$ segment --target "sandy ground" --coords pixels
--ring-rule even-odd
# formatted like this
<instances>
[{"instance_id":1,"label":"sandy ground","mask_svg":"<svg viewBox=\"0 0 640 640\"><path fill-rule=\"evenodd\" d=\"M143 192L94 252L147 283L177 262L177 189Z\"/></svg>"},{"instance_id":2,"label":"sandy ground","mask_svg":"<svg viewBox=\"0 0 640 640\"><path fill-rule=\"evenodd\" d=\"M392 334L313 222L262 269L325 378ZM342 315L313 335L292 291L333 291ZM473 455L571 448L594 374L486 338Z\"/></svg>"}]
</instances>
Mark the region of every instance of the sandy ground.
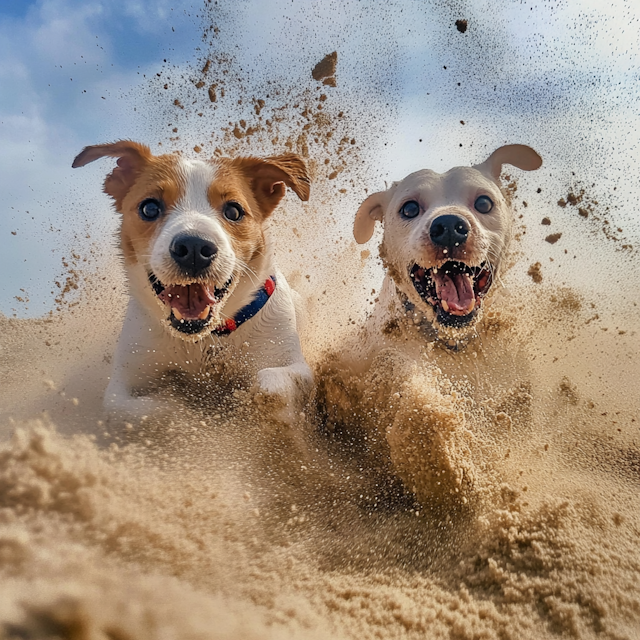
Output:
<instances>
[{"instance_id":1,"label":"sandy ground","mask_svg":"<svg viewBox=\"0 0 640 640\"><path fill-rule=\"evenodd\" d=\"M385 374L388 393L401 386L405 404L391 416L400 438L410 419L443 426L468 444L430 461L431 469L465 466L474 479L462 502L416 502L369 468L369 458L351 440L322 429L313 412L298 426L308 445L303 452L286 435L260 423L243 389L198 386L177 376L162 392L173 394L177 409L169 424L150 423L123 433L103 421L99 402L110 371L110 357L121 320L122 290L97 304L84 298L71 311L43 320L2 320L2 444L0 451L0 616L6 638L251 638L255 637L454 638L636 637L640 622L638 390L638 348L634 314L595 312L589 299L576 290L548 288L532 283L515 285L491 307L501 311L484 337L459 354L436 350L429 362L381 361L360 381L371 398L372 376ZM363 395L354 406L353 431L384 423L390 416L372 418ZM421 476L420 466L429 452L419 450L400 461L406 482ZM319 370L325 366L321 349L309 354Z\"/></svg>"}]
</instances>

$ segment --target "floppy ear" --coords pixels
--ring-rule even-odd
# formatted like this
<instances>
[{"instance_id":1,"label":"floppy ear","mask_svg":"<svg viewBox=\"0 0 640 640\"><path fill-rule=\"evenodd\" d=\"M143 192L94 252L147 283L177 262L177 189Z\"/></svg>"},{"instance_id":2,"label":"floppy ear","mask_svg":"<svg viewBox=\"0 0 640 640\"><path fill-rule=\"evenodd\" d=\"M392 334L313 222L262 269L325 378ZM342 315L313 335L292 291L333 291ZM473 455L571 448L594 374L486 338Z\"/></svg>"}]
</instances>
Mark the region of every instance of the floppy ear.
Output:
<instances>
[{"instance_id":1,"label":"floppy ear","mask_svg":"<svg viewBox=\"0 0 640 640\"><path fill-rule=\"evenodd\" d=\"M388 197L388 191L384 191L375 193L367 197L360 206L355 217L353 233L355 239L358 244L363 244L369 241L373 234L376 221L382 222L385 206L386 208Z\"/></svg>"},{"instance_id":2,"label":"floppy ear","mask_svg":"<svg viewBox=\"0 0 640 640\"><path fill-rule=\"evenodd\" d=\"M308 201L310 193L310 180L305 162L298 155L290 153L266 158L245 157L234 159L231 164L238 168L250 183L253 192L260 205L265 217L271 214L285 194L286 190L285 185L292 189L302 201Z\"/></svg>"},{"instance_id":3,"label":"floppy ear","mask_svg":"<svg viewBox=\"0 0 640 640\"><path fill-rule=\"evenodd\" d=\"M530 147L525 145L516 144L503 146L494 151L485 162L474 168L489 174L496 182L501 174L503 164L510 164L522 170L529 171L538 169L542 164L542 158Z\"/></svg>"},{"instance_id":4,"label":"floppy ear","mask_svg":"<svg viewBox=\"0 0 640 640\"><path fill-rule=\"evenodd\" d=\"M148 146L128 140L122 140L117 142L103 145L86 146L79 155L73 160L72 168L81 167L103 157L118 157L116 168L105 178L104 191L116 201L116 206L119 208L123 199L146 163L151 159L152 155Z\"/></svg>"}]
</instances>

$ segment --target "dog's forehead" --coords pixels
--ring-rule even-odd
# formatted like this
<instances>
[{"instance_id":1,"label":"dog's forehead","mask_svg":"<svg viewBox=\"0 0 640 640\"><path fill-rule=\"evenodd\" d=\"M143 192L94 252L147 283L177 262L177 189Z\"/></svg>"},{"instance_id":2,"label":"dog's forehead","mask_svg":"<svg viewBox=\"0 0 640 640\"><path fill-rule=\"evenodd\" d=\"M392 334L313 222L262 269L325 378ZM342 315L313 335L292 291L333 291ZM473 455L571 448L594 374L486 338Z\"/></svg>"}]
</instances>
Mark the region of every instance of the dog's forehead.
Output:
<instances>
[{"instance_id":1,"label":"dog's forehead","mask_svg":"<svg viewBox=\"0 0 640 640\"><path fill-rule=\"evenodd\" d=\"M454 167L442 175L442 183L446 194L450 196L470 190L479 189L485 190L491 193L499 191L499 189L495 182L479 170L473 167Z\"/></svg>"},{"instance_id":2,"label":"dog's forehead","mask_svg":"<svg viewBox=\"0 0 640 640\"><path fill-rule=\"evenodd\" d=\"M437 188L443 175L429 169L423 169L409 175L399 182L395 183L395 196L405 196L410 193L420 191L432 190Z\"/></svg>"},{"instance_id":3,"label":"dog's forehead","mask_svg":"<svg viewBox=\"0 0 640 640\"><path fill-rule=\"evenodd\" d=\"M197 194L201 194L205 196L212 182L216 179L218 172L218 167L213 163L200 160L186 159L180 158L176 168L182 176L185 187L185 197L193 197Z\"/></svg>"},{"instance_id":4,"label":"dog's forehead","mask_svg":"<svg viewBox=\"0 0 640 640\"><path fill-rule=\"evenodd\" d=\"M224 200L229 198L240 201L243 205L247 206L246 182L222 163L215 160L206 161L181 158L176 168L182 185L181 194L176 203L177 210L196 210L203 212L217 208Z\"/></svg>"},{"instance_id":5,"label":"dog's forehead","mask_svg":"<svg viewBox=\"0 0 640 640\"><path fill-rule=\"evenodd\" d=\"M455 167L442 174L429 169L425 169L412 173L395 186L393 201L404 200L413 197L417 198L422 197L454 199L475 190L484 190L492 194L499 190L498 186L489 178L474 167Z\"/></svg>"},{"instance_id":6,"label":"dog's forehead","mask_svg":"<svg viewBox=\"0 0 640 640\"><path fill-rule=\"evenodd\" d=\"M208 191L212 183L216 181L220 172L218 165L215 161L207 161L187 159L175 154L165 154L152 159L138 177L127 196L129 200L133 199L135 204L143 198L152 196L157 197L156 192L162 197L170 208L175 205L189 203L193 206L199 204L204 206Z\"/></svg>"}]
</instances>

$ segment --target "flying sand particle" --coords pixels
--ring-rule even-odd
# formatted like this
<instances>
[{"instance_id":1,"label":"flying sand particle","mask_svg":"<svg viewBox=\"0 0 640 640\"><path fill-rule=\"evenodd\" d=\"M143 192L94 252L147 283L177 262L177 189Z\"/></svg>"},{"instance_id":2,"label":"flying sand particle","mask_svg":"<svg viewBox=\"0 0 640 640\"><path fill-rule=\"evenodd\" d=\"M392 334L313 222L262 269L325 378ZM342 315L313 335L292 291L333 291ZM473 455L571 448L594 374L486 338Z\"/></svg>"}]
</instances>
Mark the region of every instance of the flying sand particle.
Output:
<instances>
[{"instance_id":1,"label":"flying sand particle","mask_svg":"<svg viewBox=\"0 0 640 640\"><path fill-rule=\"evenodd\" d=\"M548 235L545 239L545 241L551 244L555 244L561 237L563 233L555 233Z\"/></svg>"},{"instance_id":2,"label":"flying sand particle","mask_svg":"<svg viewBox=\"0 0 640 640\"><path fill-rule=\"evenodd\" d=\"M455 25L458 31L462 33L464 33L467 31L468 23L466 19L458 19L460 20L456 20Z\"/></svg>"}]
</instances>

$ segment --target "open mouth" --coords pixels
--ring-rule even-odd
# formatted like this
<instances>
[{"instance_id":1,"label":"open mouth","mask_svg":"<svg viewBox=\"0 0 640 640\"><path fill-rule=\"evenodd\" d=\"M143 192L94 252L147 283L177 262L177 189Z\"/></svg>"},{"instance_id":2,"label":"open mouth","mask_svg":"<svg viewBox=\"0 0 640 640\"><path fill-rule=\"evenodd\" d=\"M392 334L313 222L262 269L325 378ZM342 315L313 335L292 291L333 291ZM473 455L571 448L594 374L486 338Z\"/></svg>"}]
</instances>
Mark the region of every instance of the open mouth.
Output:
<instances>
[{"instance_id":1,"label":"open mouth","mask_svg":"<svg viewBox=\"0 0 640 640\"><path fill-rule=\"evenodd\" d=\"M455 261L448 261L439 267L427 268L414 264L410 271L410 277L416 290L423 300L432 306L436 312L438 322L446 326L460 327L468 324L472 321L481 305L483 298L487 295L492 283L492 276L490 264L485 263L477 267L471 267L461 262Z\"/></svg>"},{"instance_id":2,"label":"open mouth","mask_svg":"<svg viewBox=\"0 0 640 640\"><path fill-rule=\"evenodd\" d=\"M232 282L233 276L221 287L209 286L196 282L185 285L164 285L153 273L149 273L149 280L158 298L170 308L171 312L169 319L172 327L185 334L197 334L207 327L213 317L218 305L222 302L226 295Z\"/></svg>"}]
</instances>

